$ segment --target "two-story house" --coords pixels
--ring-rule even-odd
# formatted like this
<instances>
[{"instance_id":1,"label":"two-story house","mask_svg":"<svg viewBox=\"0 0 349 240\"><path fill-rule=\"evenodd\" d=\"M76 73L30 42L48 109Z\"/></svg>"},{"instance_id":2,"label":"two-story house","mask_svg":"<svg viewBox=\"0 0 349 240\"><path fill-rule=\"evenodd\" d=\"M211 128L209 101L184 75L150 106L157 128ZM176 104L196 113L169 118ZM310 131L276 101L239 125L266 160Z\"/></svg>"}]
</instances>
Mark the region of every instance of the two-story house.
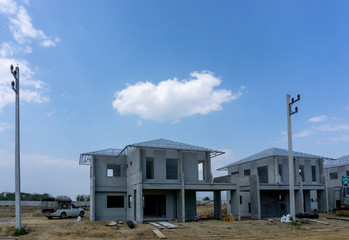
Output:
<instances>
[{"instance_id":1,"label":"two-story house","mask_svg":"<svg viewBox=\"0 0 349 240\"><path fill-rule=\"evenodd\" d=\"M230 191L235 190L235 186L227 183L221 183L213 184L213 179L211 171L211 159L224 153L220 151L164 139L159 139L128 145L121 150L109 149L81 154L79 164L84 165L90 165L90 221L118 219L123 220L130 220L139 222L164 219L177 219L182 222L196 217L196 191L212 191L214 194L215 218L221 218L221 191Z\"/></svg>"},{"instance_id":2,"label":"two-story house","mask_svg":"<svg viewBox=\"0 0 349 240\"><path fill-rule=\"evenodd\" d=\"M342 185L341 181L341 177L344 176L344 177L349 176L349 155L346 155L339 158L332 160L325 160L324 162L325 174L327 184L328 200L329 211L331 211L335 208L340 208L341 206L341 189Z\"/></svg>"},{"instance_id":3,"label":"two-story house","mask_svg":"<svg viewBox=\"0 0 349 240\"><path fill-rule=\"evenodd\" d=\"M236 191L231 193L240 197L238 206L227 205L234 208L236 209L228 210L241 216L249 216L253 219L260 219L264 217L281 216L290 212L289 201L289 175L288 150L275 148L271 148L235 162L217 170L227 170L231 183L236 186ZM310 212L312 207L320 211L327 211L327 201L325 184L325 180L323 176L323 161L324 157L298 152L293 152L294 164L294 173L295 207L296 213ZM228 193L227 197L229 202L232 195Z\"/></svg>"}]
</instances>

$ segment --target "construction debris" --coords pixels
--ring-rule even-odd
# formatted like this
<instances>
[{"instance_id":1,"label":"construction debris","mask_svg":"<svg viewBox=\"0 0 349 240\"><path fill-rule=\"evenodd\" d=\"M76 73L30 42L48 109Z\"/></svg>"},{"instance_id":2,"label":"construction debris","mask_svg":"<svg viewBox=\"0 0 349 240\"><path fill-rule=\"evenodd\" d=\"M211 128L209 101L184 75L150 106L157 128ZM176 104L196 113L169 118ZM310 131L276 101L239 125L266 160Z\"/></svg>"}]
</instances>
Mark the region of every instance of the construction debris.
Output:
<instances>
[{"instance_id":1,"label":"construction debris","mask_svg":"<svg viewBox=\"0 0 349 240\"><path fill-rule=\"evenodd\" d=\"M161 230L155 229L153 231L160 239L164 239L167 237L161 232L159 231Z\"/></svg>"},{"instance_id":2,"label":"construction debris","mask_svg":"<svg viewBox=\"0 0 349 240\"><path fill-rule=\"evenodd\" d=\"M329 225L329 223L316 220L312 219L308 219L308 221L319 223L326 225Z\"/></svg>"},{"instance_id":3,"label":"construction debris","mask_svg":"<svg viewBox=\"0 0 349 240\"><path fill-rule=\"evenodd\" d=\"M157 223L153 222L150 222L148 223L160 229L164 229L165 227Z\"/></svg>"},{"instance_id":4,"label":"construction debris","mask_svg":"<svg viewBox=\"0 0 349 240\"><path fill-rule=\"evenodd\" d=\"M127 224L130 229L134 229L135 227L134 223L131 221L127 221Z\"/></svg>"},{"instance_id":5,"label":"construction debris","mask_svg":"<svg viewBox=\"0 0 349 240\"><path fill-rule=\"evenodd\" d=\"M106 226L115 226L117 223L115 221L111 221L108 225L107 223Z\"/></svg>"},{"instance_id":6,"label":"construction debris","mask_svg":"<svg viewBox=\"0 0 349 240\"><path fill-rule=\"evenodd\" d=\"M179 227L175 225L167 222L161 221L163 222L160 222L158 223L170 229L177 228Z\"/></svg>"}]
</instances>

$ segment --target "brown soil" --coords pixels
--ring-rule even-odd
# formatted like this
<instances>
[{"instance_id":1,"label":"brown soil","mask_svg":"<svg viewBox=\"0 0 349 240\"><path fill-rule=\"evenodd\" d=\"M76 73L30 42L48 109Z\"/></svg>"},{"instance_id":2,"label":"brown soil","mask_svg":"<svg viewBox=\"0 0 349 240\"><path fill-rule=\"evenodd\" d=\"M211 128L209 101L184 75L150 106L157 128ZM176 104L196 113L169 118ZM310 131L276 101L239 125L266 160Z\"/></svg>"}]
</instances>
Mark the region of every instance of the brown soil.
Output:
<instances>
[{"instance_id":1,"label":"brown soil","mask_svg":"<svg viewBox=\"0 0 349 240\"><path fill-rule=\"evenodd\" d=\"M321 214L318 220L330 223L329 225L325 225L312 222L295 226L289 223L282 223L276 220L274 224L270 224L265 220L247 220L231 222L227 222L215 220L207 220L195 222L179 223L174 223L180 227L177 229L167 229L159 230L169 239L254 239L258 240L263 239L318 239L322 240L339 239L349 239L349 222L336 220L327 219L326 217L337 217L331 214ZM41 239L64 240L72 239L76 240L83 239L158 239L152 231L155 228L149 224L136 224L136 229L129 229L126 224L118 224L119 230L113 230L114 227L104 226L111 221L103 222L90 222L86 216L80 223L74 219L57 219L49 220L40 214L40 209L36 207L22 207L22 225L26 225L29 229L30 233L19 238L25 240ZM10 228L15 226L14 207L0 207L0 239L10 236ZM198 211L202 214L206 214L211 211L211 205L204 207L198 207Z\"/></svg>"}]
</instances>

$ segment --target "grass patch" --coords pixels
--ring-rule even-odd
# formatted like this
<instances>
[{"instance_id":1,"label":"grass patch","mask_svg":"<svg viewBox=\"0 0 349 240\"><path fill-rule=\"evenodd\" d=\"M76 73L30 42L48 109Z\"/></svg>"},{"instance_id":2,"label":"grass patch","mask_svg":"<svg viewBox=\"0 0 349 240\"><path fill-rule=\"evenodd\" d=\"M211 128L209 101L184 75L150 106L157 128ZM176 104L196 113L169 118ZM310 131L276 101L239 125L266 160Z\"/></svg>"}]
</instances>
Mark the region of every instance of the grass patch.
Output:
<instances>
[{"instance_id":1,"label":"grass patch","mask_svg":"<svg viewBox=\"0 0 349 240\"><path fill-rule=\"evenodd\" d=\"M19 236L24 235L29 233L28 228L25 224L23 227L22 225L22 227L18 229L14 227L15 226L9 228L9 232L12 233L13 236Z\"/></svg>"},{"instance_id":2,"label":"grass patch","mask_svg":"<svg viewBox=\"0 0 349 240\"><path fill-rule=\"evenodd\" d=\"M301 223L297 222L296 222L292 220L291 223L291 225L295 227L296 230L301 231L306 231L306 229L302 227L301 228Z\"/></svg>"}]
</instances>

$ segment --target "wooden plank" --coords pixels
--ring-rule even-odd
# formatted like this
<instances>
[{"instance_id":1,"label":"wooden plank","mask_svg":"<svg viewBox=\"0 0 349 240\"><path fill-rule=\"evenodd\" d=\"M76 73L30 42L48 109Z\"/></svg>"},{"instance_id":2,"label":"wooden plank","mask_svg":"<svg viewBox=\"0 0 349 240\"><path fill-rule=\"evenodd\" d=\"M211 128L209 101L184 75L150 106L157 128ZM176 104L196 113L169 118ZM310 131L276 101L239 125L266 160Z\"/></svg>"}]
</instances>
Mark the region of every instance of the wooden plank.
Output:
<instances>
[{"instance_id":1,"label":"wooden plank","mask_svg":"<svg viewBox=\"0 0 349 240\"><path fill-rule=\"evenodd\" d=\"M158 223L170 229L177 228L179 227L175 225L168 222L165 222L163 221Z\"/></svg>"},{"instance_id":2,"label":"wooden plank","mask_svg":"<svg viewBox=\"0 0 349 240\"><path fill-rule=\"evenodd\" d=\"M308 221L319 223L327 225L329 225L329 223L316 220L312 219L308 219Z\"/></svg>"},{"instance_id":3,"label":"wooden plank","mask_svg":"<svg viewBox=\"0 0 349 240\"><path fill-rule=\"evenodd\" d=\"M160 229L164 229L165 227L157 223L153 222L150 222L148 223Z\"/></svg>"},{"instance_id":4,"label":"wooden plank","mask_svg":"<svg viewBox=\"0 0 349 240\"><path fill-rule=\"evenodd\" d=\"M161 232L159 231L161 230L155 229L153 231L160 239L164 239L167 237Z\"/></svg>"}]
</instances>

